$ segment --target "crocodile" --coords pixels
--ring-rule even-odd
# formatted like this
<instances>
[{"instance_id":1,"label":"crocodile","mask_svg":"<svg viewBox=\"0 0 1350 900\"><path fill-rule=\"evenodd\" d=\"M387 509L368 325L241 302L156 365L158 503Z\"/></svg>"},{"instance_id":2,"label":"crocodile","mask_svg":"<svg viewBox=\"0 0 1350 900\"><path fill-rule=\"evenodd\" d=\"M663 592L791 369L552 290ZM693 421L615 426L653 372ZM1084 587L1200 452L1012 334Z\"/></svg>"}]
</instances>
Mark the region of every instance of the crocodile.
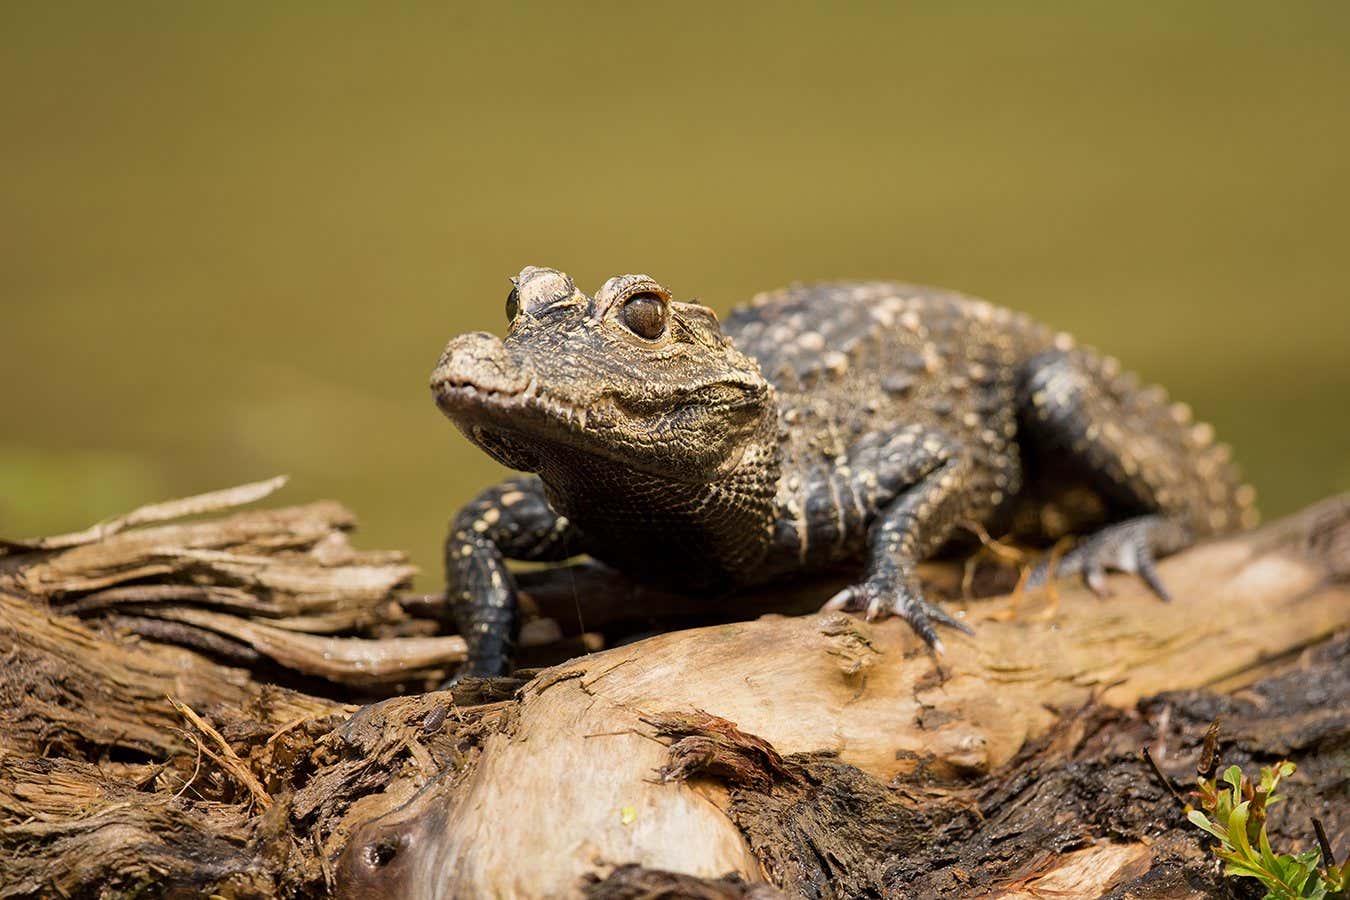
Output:
<instances>
[{"instance_id":1,"label":"crocodile","mask_svg":"<svg viewBox=\"0 0 1350 900\"><path fill-rule=\"evenodd\" d=\"M477 331L449 341L430 379L435 402L466 437L500 463L525 474L484 490L455 515L445 547L448 608L469 649L457 677L499 675L509 670L519 617L516 587L505 560L560 561L584 553L639 581L690 592L724 594L813 571L848 571L853 584L826 602L826 607L901 618L938 654L944 648L935 626L971 630L926 594L914 571L918 563L979 534L1006 535L1044 546L1065 536L1079 541L1051 570L1047 556L1029 575L1032 587L1060 575L1077 575L1103 593L1106 571L1136 572L1162 599L1169 599L1154 562L1202 538L1255 524L1254 495L1212 430L1159 388L1143 386L1117 362L1023 315L956 292L892 282L840 282L793 286L758 295L720 321L711 308L683 300L645 274L616 275L589 297L561 270L528 266L515 277L506 301L507 337Z\"/></svg>"}]
</instances>

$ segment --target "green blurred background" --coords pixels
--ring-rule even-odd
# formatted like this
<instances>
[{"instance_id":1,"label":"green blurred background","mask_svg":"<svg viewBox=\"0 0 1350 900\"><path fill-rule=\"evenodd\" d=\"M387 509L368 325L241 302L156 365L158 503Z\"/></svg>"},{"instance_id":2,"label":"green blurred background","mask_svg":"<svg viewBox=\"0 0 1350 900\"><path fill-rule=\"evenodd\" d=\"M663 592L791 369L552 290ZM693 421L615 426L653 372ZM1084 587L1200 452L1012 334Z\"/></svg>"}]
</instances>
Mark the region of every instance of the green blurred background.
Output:
<instances>
[{"instance_id":1,"label":"green blurred background","mask_svg":"<svg viewBox=\"0 0 1350 900\"><path fill-rule=\"evenodd\" d=\"M527 263L566 268L589 290L613 272L642 271L719 309L788 280L888 276L953 287L1028 311L1107 350L1193 404L1235 447L1270 516L1350 486L1350 241L1350 3L1210 3L876 4L218 4L6 3L0 11L0 377L0 534L19 536L75 528L139 503L287 472L294 480L280 500L339 497L361 515L364 546L405 547L438 583L437 549L448 514L502 471L458 436L431 404L425 381L444 341L463 330L502 330L506 278Z\"/></svg>"}]
</instances>

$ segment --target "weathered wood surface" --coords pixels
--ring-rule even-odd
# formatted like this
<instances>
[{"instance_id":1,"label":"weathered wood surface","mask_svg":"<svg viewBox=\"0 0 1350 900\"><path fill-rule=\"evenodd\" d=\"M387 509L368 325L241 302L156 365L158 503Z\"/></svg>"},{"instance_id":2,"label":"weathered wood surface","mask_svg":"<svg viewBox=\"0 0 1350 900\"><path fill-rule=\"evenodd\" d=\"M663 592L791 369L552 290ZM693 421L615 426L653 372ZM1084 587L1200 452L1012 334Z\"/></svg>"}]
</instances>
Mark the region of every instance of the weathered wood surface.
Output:
<instances>
[{"instance_id":1,"label":"weathered wood surface","mask_svg":"<svg viewBox=\"0 0 1350 900\"><path fill-rule=\"evenodd\" d=\"M652 718L699 710L730 721L785 755L825 751L880 785L917 776L949 782L984 776L1006 765L1090 697L1123 707L1151 694L1224 682L1326 638L1350 623L1350 504L1341 498L1251 534L1208 544L1162 564L1162 574L1178 599L1165 605L1127 577L1112 580L1115 596L1106 603L1082 589L1064 586L1058 608L1004 597L971 605L975 638L952 637L939 664L899 621L870 625L840 614L777 618L665 634L553 668L524 687L510 725L485 740L473 776L427 792L390 822L373 823L348 850L347 871L353 888L397 885L410 896L557 895L608 865L626 863L712 877L735 871L750 882L763 878L765 860L728 812L728 792L713 779L669 784L653 778L670 753ZM370 856L371 846L403 847L388 860Z\"/></svg>"},{"instance_id":2,"label":"weathered wood surface","mask_svg":"<svg viewBox=\"0 0 1350 900\"><path fill-rule=\"evenodd\" d=\"M166 525L171 516L216 512L265 492L263 485L148 508L110 525L61 538L0 545L0 897L180 891L228 896L750 896L812 896L978 894L1061 890L1091 896L1139 879L1187 885L1208 874L1198 844L1132 754L1146 742L1178 773L1214 711L1229 716L1234 759L1294 755L1307 772L1310 797L1335 780L1350 730L1346 642L1298 657L1350 623L1350 500L1341 497L1254 533L1199 547L1162 565L1178 602L1164 605L1123 577L1107 602L1065 583L1056 603L1044 593L968 603L975 639L952 636L939 666L899 622L868 624L837 614L760 619L666 633L521 676L389 699L360 709L345 702L432 684L463 652L458 638L435 636L436 602L406 594L407 566L400 554L355 551L345 540L352 516L330 503ZM525 637L549 661L670 622L717 621L742 610L810 609L828 584L753 599L735 611L638 589L596 568L524 576L532 618ZM1343 842L1347 817L1333 805L1320 812ZM1259 675L1291 668L1298 671L1250 688ZM938 568L928 574L953 586L960 573ZM1208 686L1240 693L1163 694Z\"/></svg>"}]
</instances>

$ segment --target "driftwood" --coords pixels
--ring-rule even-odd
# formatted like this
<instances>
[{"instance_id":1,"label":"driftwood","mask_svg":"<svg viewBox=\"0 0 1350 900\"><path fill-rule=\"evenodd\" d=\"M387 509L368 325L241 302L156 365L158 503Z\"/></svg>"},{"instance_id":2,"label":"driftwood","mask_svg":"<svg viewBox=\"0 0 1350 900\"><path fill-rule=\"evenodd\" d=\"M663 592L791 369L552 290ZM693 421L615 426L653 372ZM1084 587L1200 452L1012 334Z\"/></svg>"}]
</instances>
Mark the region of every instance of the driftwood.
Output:
<instances>
[{"instance_id":1,"label":"driftwood","mask_svg":"<svg viewBox=\"0 0 1350 900\"><path fill-rule=\"evenodd\" d=\"M840 614L778 615L817 606L830 585L799 585L729 606L643 591L594 566L522 575L530 617L524 637L544 663L665 627L762 614L758 619L669 632L531 672L426 693L464 653L459 638L438 636L438 600L405 592L412 572L400 554L355 551L347 542L351 514L327 502L169 525L172 518L224 511L276 487L268 483L153 507L75 535L0 546L0 897L184 892L223 895L724 897L1006 895L1204 895L1220 885L1201 843L1136 754L1146 744L1173 777L1185 776L1209 719L1224 714L1228 761L1290 757L1302 766L1275 832L1290 846L1310 841L1307 814L1318 814L1342 849L1350 827L1343 757L1350 740L1350 649L1336 634L1350 624L1350 499L1336 499L1259 531L1198 547L1162 565L1177 602L1164 605L1123 577L1105 602L1074 586L965 604L976 638L951 637L939 662L898 622L867 624ZM934 567L928 578L959 593L961 568ZM1016 580L1007 569L975 579L994 586Z\"/></svg>"}]
</instances>

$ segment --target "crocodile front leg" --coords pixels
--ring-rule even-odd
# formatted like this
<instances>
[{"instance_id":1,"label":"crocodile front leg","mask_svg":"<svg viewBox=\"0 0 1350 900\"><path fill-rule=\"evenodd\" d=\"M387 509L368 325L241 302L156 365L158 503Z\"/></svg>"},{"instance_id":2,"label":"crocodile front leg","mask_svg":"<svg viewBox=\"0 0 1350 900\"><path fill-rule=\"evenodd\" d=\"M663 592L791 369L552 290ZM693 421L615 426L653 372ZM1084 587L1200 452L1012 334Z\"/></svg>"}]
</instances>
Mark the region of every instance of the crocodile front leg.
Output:
<instances>
[{"instance_id":1,"label":"crocodile front leg","mask_svg":"<svg viewBox=\"0 0 1350 900\"><path fill-rule=\"evenodd\" d=\"M447 595L455 624L468 645L468 657L455 676L495 676L508 673L518 626L518 600L515 582L504 561L508 558L527 561L560 561L578 552L575 527L552 509L544 495L542 484L537 477L514 478L484 491L456 514L445 547Z\"/></svg>"},{"instance_id":2,"label":"crocodile front leg","mask_svg":"<svg viewBox=\"0 0 1350 900\"><path fill-rule=\"evenodd\" d=\"M937 552L947 541L967 508L971 463L967 454L942 433L912 428L899 433L878 450L859 453L850 462L857 494L879 511L867 529L865 580L838 593L824 608L864 611L869 620L896 614L905 620L934 650L941 652L943 646L934 629L934 622L969 633L973 630L925 598L915 573L916 564Z\"/></svg>"}]
</instances>

